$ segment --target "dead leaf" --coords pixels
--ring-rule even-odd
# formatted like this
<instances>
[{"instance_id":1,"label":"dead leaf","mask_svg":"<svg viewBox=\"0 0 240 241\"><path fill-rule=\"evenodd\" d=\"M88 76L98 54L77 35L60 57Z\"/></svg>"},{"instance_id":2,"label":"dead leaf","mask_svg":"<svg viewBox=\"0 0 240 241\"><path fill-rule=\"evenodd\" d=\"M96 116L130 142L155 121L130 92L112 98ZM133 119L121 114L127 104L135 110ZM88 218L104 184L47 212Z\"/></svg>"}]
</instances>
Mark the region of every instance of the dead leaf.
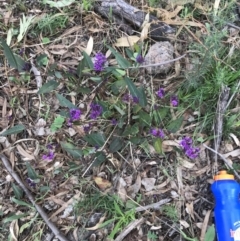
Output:
<instances>
[{"instance_id":1,"label":"dead leaf","mask_svg":"<svg viewBox=\"0 0 240 241\"><path fill-rule=\"evenodd\" d=\"M141 35L140 40L143 41L148 38L148 34L151 24L152 23L149 23L145 24L141 32Z\"/></svg>"},{"instance_id":2,"label":"dead leaf","mask_svg":"<svg viewBox=\"0 0 240 241\"><path fill-rule=\"evenodd\" d=\"M195 165L195 163L192 163L186 160L183 160L181 163L183 167L187 168L188 169L192 169Z\"/></svg>"},{"instance_id":3,"label":"dead leaf","mask_svg":"<svg viewBox=\"0 0 240 241\"><path fill-rule=\"evenodd\" d=\"M10 225L9 229L11 234L11 237L13 241L18 241L19 231L18 220L13 220Z\"/></svg>"},{"instance_id":4,"label":"dead leaf","mask_svg":"<svg viewBox=\"0 0 240 241\"><path fill-rule=\"evenodd\" d=\"M208 210L206 214L202 225L201 232L200 241L204 241L205 239L205 235L207 230L209 219L211 212L211 210Z\"/></svg>"},{"instance_id":5,"label":"dead leaf","mask_svg":"<svg viewBox=\"0 0 240 241\"><path fill-rule=\"evenodd\" d=\"M93 227L85 228L87 230L96 230L100 228L101 226L101 225L105 219L106 216L104 214L104 216L100 218L99 222L94 226Z\"/></svg>"},{"instance_id":6,"label":"dead leaf","mask_svg":"<svg viewBox=\"0 0 240 241\"><path fill-rule=\"evenodd\" d=\"M154 178L143 178L141 182L144 187L145 187L146 191L150 191L154 189L155 188L154 185L156 181L156 179Z\"/></svg>"},{"instance_id":7,"label":"dead leaf","mask_svg":"<svg viewBox=\"0 0 240 241\"><path fill-rule=\"evenodd\" d=\"M85 51L89 57L91 55L93 48L93 43L94 45L93 38L91 35L87 44L87 46L85 50Z\"/></svg>"},{"instance_id":8,"label":"dead leaf","mask_svg":"<svg viewBox=\"0 0 240 241\"><path fill-rule=\"evenodd\" d=\"M19 145L16 145L16 147L19 152L23 157L23 159L24 161L35 160L35 159L34 155L29 154L28 152L23 149L21 145L17 144Z\"/></svg>"},{"instance_id":9,"label":"dead leaf","mask_svg":"<svg viewBox=\"0 0 240 241\"><path fill-rule=\"evenodd\" d=\"M93 178L98 187L102 190L106 190L106 189L111 187L112 186L111 182L110 182L107 180L101 177L95 177Z\"/></svg>"},{"instance_id":10,"label":"dead leaf","mask_svg":"<svg viewBox=\"0 0 240 241\"><path fill-rule=\"evenodd\" d=\"M190 226L185 220L181 220L179 221L181 225L185 228L189 228Z\"/></svg>"},{"instance_id":11,"label":"dead leaf","mask_svg":"<svg viewBox=\"0 0 240 241\"><path fill-rule=\"evenodd\" d=\"M139 41L140 37L136 36L128 36L126 37L122 37L117 39L117 41L114 45L117 47L128 47L132 46Z\"/></svg>"},{"instance_id":12,"label":"dead leaf","mask_svg":"<svg viewBox=\"0 0 240 241\"><path fill-rule=\"evenodd\" d=\"M196 27L205 28L205 27L202 23L190 21L179 20L181 21L175 20L169 20L171 19L167 20L164 22L170 25L182 25Z\"/></svg>"},{"instance_id":13,"label":"dead leaf","mask_svg":"<svg viewBox=\"0 0 240 241\"><path fill-rule=\"evenodd\" d=\"M232 133L228 134L233 138L234 141L237 146L240 146L240 142L236 135Z\"/></svg>"},{"instance_id":14,"label":"dead leaf","mask_svg":"<svg viewBox=\"0 0 240 241\"><path fill-rule=\"evenodd\" d=\"M240 155L240 149L236 149L236 150L223 154L224 159L225 158L226 158L230 157L228 156L235 157Z\"/></svg>"},{"instance_id":15,"label":"dead leaf","mask_svg":"<svg viewBox=\"0 0 240 241\"><path fill-rule=\"evenodd\" d=\"M130 195L133 199L139 191L141 186L141 178L140 174L138 174L136 180L135 184L132 185L128 187L127 192L129 195L129 197Z\"/></svg>"},{"instance_id":16,"label":"dead leaf","mask_svg":"<svg viewBox=\"0 0 240 241\"><path fill-rule=\"evenodd\" d=\"M195 220L194 213L193 202L189 203L186 203L186 212L191 216L193 220Z\"/></svg>"},{"instance_id":17,"label":"dead leaf","mask_svg":"<svg viewBox=\"0 0 240 241\"><path fill-rule=\"evenodd\" d=\"M122 201L125 202L127 197L127 193L125 188L127 184L126 183L125 181L121 176L118 181L117 190L117 192Z\"/></svg>"},{"instance_id":18,"label":"dead leaf","mask_svg":"<svg viewBox=\"0 0 240 241\"><path fill-rule=\"evenodd\" d=\"M38 136L42 136L45 135L45 131L44 127L46 126L46 121L42 118L40 118L36 124L36 125L35 129L34 134Z\"/></svg>"}]
</instances>

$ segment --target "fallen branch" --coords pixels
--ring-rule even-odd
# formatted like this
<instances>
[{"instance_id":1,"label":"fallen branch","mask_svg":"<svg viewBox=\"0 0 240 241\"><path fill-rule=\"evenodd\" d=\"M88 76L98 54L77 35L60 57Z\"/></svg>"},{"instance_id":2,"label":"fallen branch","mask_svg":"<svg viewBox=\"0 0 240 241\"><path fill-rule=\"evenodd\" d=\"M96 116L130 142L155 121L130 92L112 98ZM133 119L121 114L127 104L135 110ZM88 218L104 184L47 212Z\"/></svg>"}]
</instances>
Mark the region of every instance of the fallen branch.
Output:
<instances>
[{"instance_id":1,"label":"fallen branch","mask_svg":"<svg viewBox=\"0 0 240 241\"><path fill-rule=\"evenodd\" d=\"M41 207L35 202L33 197L29 190L27 189L17 174L12 168L8 160L5 156L5 155L0 154L0 158L2 161L2 162L9 173L22 189L26 194L28 198L31 202L47 225L52 231L56 237L57 238L61 241L69 241L59 230L49 219L47 215Z\"/></svg>"},{"instance_id":2,"label":"fallen branch","mask_svg":"<svg viewBox=\"0 0 240 241\"><path fill-rule=\"evenodd\" d=\"M148 209L159 209L159 207L171 201L171 199L169 198L165 199L164 199L160 201L159 202L144 206L140 206L135 209L136 212L146 211Z\"/></svg>"}]
</instances>

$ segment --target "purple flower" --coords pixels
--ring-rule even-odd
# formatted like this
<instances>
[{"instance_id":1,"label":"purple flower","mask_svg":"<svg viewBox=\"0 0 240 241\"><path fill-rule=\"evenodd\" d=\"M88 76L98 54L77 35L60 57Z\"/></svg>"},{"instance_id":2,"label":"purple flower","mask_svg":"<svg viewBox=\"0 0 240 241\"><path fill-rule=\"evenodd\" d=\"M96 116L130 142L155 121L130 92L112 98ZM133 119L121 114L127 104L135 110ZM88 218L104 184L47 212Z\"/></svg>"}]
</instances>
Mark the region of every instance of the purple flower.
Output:
<instances>
[{"instance_id":1,"label":"purple flower","mask_svg":"<svg viewBox=\"0 0 240 241\"><path fill-rule=\"evenodd\" d=\"M165 92L163 88L160 88L156 93L158 97L162 99L165 95Z\"/></svg>"},{"instance_id":2,"label":"purple flower","mask_svg":"<svg viewBox=\"0 0 240 241\"><path fill-rule=\"evenodd\" d=\"M42 158L44 160L48 161L52 161L54 157L54 152L50 151L48 153L43 155Z\"/></svg>"},{"instance_id":3,"label":"purple flower","mask_svg":"<svg viewBox=\"0 0 240 241\"><path fill-rule=\"evenodd\" d=\"M137 63L142 64L144 61L144 57L140 54L138 54L136 58Z\"/></svg>"},{"instance_id":4,"label":"purple flower","mask_svg":"<svg viewBox=\"0 0 240 241\"><path fill-rule=\"evenodd\" d=\"M78 109L73 109L75 108L71 109L70 110L70 119L71 121L75 121L79 119L81 115L81 111Z\"/></svg>"},{"instance_id":5,"label":"purple flower","mask_svg":"<svg viewBox=\"0 0 240 241\"><path fill-rule=\"evenodd\" d=\"M89 106L91 107L90 116L91 119L97 119L97 117L101 115L103 110L102 106L98 104L93 104L93 103Z\"/></svg>"},{"instance_id":6,"label":"purple flower","mask_svg":"<svg viewBox=\"0 0 240 241\"><path fill-rule=\"evenodd\" d=\"M177 107L178 105L178 97L174 95L175 96L172 96L170 100L171 100L171 103L173 107Z\"/></svg>"},{"instance_id":7,"label":"purple flower","mask_svg":"<svg viewBox=\"0 0 240 241\"><path fill-rule=\"evenodd\" d=\"M83 128L85 133L88 133L90 130L92 126L90 122L89 124L84 125Z\"/></svg>"},{"instance_id":8,"label":"purple flower","mask_svg":"<svg viewBox=\"0 0 240 241\"><path fill-rule=\"evenodd\" d=\"M138 102L139 104L139 98L135 96L132 96L132 99L133 103L137 104Z\"/></svg>"},{"instance_id":9,"label":"purple flower","mask_svg":"<svg viewBox=\"0 0 240 241\"><path fill-rule=\"evenodd\" d=\"M158 137L162 139L163 139L165 135L162 129L158 129L156 128L154 129L155 128L151 129L150 134L151 134L156 137Z\"/></svg>"},{"instance_id":10,"label":"purple flower","mask_svg":"<svg viewBox=\"0 0 240 241\"><path fill-rule=\"evenodd\" d=\"M23 71L30 71L32 67L32 65L30 64L31 63L25 62L22 68Z\"/></svg>"},{"instance_id":11,"label":"purple flower","mask_svg":"<svg viewBox=\"0 0 240 241\"><path fill-rule=\"evenodd\" d=\"M180 144L182 147L184 151L186 156L187 156L191 159L195 159L199 154L200 153L200 149L196 147L193 146L193 139L192 141L191 137L185 137L181 140Z\"/></svg>"},{"instance_id":12,"label":"purple flower","mask_svg":"<svg viewBox=\"0 0 240 241\"><path fill-rule=\"evenodd\" d=\"M184 151L188 150L191 146L192 148L192 144L193 142L191 138L192 137L186 137L188 136L185 137L181 140L180 145L183 147Z\"/></svg>"},{"instance_id":13,"label":"purple flower","mask_svg":"<svg viewBox=\"0 0 240 241\"><path fill-rule=\"evenodd\" d=\"M107 59L104 54L100 53L98 53L95 55L94 62L94 70L98 72L104 71L103 70L105 62L106 64Z\"/></svg>"},{"instance_id":14,"label":"purple flower","mask_svg":"<svg viewBox=\"0 0 240 241\"><path fill-rule=\"evenodd\" d=\"M36 186L36 182L35 184L34 180L32 180L32 179L28 177L26 180L29 186L34 188Z\"/></svg>"},{"instance_id":15,"label":"purple flower","mask_svg":"<svg viewBox=\"0 0 240 241\"><path fill-rule=\"evenodd\" d=\"M191 147L185 151L185 153L190 159L194 159L199 155L200 149L196 147Z\"/></svg>"},{"instance_id":16,"label":"purple flower","mask_svg":"<svg viewBox=\"0 0 240 241\"><path fill-rule=\"evenodd\" d=\"M116 119L112 119L111 122L112 125L117 125L117 123L118 123Z\"/></svg>"}]
</instances>

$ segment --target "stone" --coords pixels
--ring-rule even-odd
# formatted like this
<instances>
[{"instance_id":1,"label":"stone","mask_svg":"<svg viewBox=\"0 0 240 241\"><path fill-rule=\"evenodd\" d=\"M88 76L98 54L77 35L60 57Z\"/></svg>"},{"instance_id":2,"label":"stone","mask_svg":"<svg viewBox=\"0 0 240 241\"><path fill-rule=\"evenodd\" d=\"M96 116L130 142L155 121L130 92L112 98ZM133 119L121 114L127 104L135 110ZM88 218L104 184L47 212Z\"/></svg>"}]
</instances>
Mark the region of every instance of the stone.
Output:
<instances>
[{"instance_id":1,"label":"stone","mask_svg":"<svg viewBox=\"0 0 240 241\"><path fill-rule=\"evenodd\" d=\"M155 64L167 61L173 60L173 55L174 49L173 45L169 42L168 41L164 41L162 42L158 42L151 46L149 49L148 53L146 54L144 63L141 65L146 65ZM165 74L171 69L174 64L174 62L170 62L172 63L156 66L154 66L146 67L147 72L150 74L159 74L163 73Z\"/></svg>"}]
</instances>

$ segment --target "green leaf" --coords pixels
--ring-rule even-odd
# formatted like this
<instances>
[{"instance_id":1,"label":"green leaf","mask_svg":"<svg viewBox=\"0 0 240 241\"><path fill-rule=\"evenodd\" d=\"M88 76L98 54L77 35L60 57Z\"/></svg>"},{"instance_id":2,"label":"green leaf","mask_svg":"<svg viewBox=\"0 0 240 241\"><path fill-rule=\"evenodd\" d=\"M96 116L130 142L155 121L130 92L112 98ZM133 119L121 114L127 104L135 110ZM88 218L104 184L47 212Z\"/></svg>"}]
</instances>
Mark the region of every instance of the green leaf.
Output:
<instances>
[{"instance_id":1,"label":"green leaf","mask_svg":"<svg viewBox=\"0 0 240 241\"><path fill-rule=\"evenodd\" d=\"M204 240L205 241L214 241L215 239L215 228L213 223L208 229L205 235Z\"/></svg>"},{"instance_id":2,"label":"green leaf","mask_svg":"<svg viewBox=\"0 0 240 241\"><path fill-rule=\"evenodd\" d=\"M22 70L25 64L25 61L18 56L14 54L13 53L9 46L7 44L4 40L0 38L0 44L2 45L4 52L4 54L7 59L10 66L18 70L19 71L24 71Z\"/></svg>"},{"instance_id":3,"label":"green leaf","mask_svg":"<svg viewBox=\"0 0 240 241\"><path fill-rule=\"evenodd\" d=\"M51 92L51 91L56 89L59 85L59 83L53 80L50 80L50 81L46 83L39 89L38 94L42 94Z\"/></svg>"},{"instance_id":4,"label":"green leaf","mask_svg":"<svg viewBox=\"0 0 240 241\"><path fill-rule=\"evenodd\" d=\"M25 206L30 208L35 209L33 206L28 203L25 202L17 199L15 198L11 198L12 201L21 206Z\"/></svg>"},{"instance_id":5,"label":"green leaf","mask_svg":"<svg viewBox=\"0 0 240 241\"><path fill-rule=\"evenodd\" d=\"M15 196L16 198L21 199L23 196L23 190L18 186L13 183L11 184L13 185L11 185Z\"/></svg>"},{"instance_id":6,"label":"green leaf","mask_svg":"<svg viewBox=\"0 0 240 241\"><path fill-rule=\"evenodd\" d=\"M150 114L146 113L146 112L142 110L139 112L140 122L143 127L146 126L151 126L151 122L152 122Z\"/></svg>"},{"instance_id":7,"label":"green leaf","mask_svg":"<svg viewBox=\"0 0 240 241\"><path fill-rule=\"evenodd\" d=\"M43 39L42 37L42 42L43 44L47 44L50 43L50 39L48 37L44 37Z\"/></svg>"},{"instance_id":8,"label":"green leaf","mask_svg":"<svg viewBox=\"0 0 240 241\"><path fill-rule=\"evenodd\" d=\"M60 142L62 148L75 158L81 158L83 154L81 149L77 147L70 143L66 142Z\"/></svg>"},{"instance_id":9,"label":"green leaf","mask_svg":"<svg viewBox=\"0 0 240 241\"><path fill-rule=\"evenodd\" d=\"M20 27L19 34L17 38L17 41L20 42L23 38L31 24L33 19L36 17L34 16L30 16L26 18L24 14L23 15L21 20L20 18Z\"/></svg>"},{"instance_id":10,"label":"green leaf","mask_svg":"<svg viewBox=\"0 0 240 241\"><path fill-rule=\"evenodd\" d=\"M77 69L77 71L76 72L80 80L81 80L83 72L84 69L86 65L85 58L83 58L79 63Z\"/></svg>"},{"instance_id":11,"label":"green leaf","mask_svg":"<svg viewBox=\"0 0 240 241\"><path fill-rule=\"evenodd\" d=\"M153 115L154 121L156 125L156 126L160 125L163 120L167 115L169 111L169 108L160 108L158 109L153 111Z\"/></svg>"},{"instance_id":12,"label":"green leaf","mask_svg":"<svg viewBox=\"0 0 240 241\"><path fill-rule=\"evenodd\" d=\"M55 2L56 1L44 0L43 1L44 4L49 4L51 8L52 7L59 8L68 6L75 2L75 0L62 0Z\"/></svg>"},{"instance_id":13,"label":"green leaf","mask_svg":"<svg viewBox=\"0 0 240 241\"><path fill-rule=\"evenodd\" d=\"M98 147L98 148L103 146L106 140L105 136L103 134L99 133L92 133L87 135L83 138L83 139L93 146Z\"/></svg>"},{"instance_id":14,"label":"green leaf","mask_svg":"<svg viewBox=\"0 0 240 241\"><path fill-rule=\"evenodd\" d=\"M42 54L40 55L36 58L36 62L38 66L43 67L41 66L46 66L48 63L48 56L46 54Z\"/></svg>"},{"instance_id":15,"label":"green leaf","mask_svg":"<svg viewBox=\"0 0 240 241\"><path fill-rule=\"evenodd\" d=\"M120 216L124 216L124 215L119 205L118 205L116 201L114 201L114 209Z\"/></svg>"},{"instance_id":16,"label":"green leaf","mask_svg":"<svg viewBox=\"0 0 240 241\"><path fill-rule=\"evenodd\" d=\"M114 137L110 144L109 148L110 152L113 152L111 153L119 151L123 146L123 141L122 139L118 137Z\"/></svg>"},{"instance_id":17,"label":"green leaf","mask_svg":"<svg viewBox=\"0 0 240 241\"><path fill-rule=\"evenodd\" d=\"M139 97L138 95L139 100L139 104L143 107L145 107L147 104L147 100L144 87L140 87L139 89L138 87Z\"/></svg>"},{"instance_id":18,"label":"green leaf","mask_svg":"<svg viewBox=\"0 0 240 241\"><path fill-rule=\"evenodd\" d=\"M158 138L157 137L154 141L153 145L156 152L156 153L161 154L162 154L162 139Z\"/></svg>"},{"instance_id":19,"label":"green leaf","mask_svg":"<svg viewBox=\"0 0 240 241\"><path fill-rule=\"evenodd\" d=\"M62 128L63 122L64 124L65 118L63 116L59 115L54 119L54 121L51 125L50 130L51 128L51 131L55 132L59 129Z\"/></svg>"},{"instance_id":20,"label":"green leaf","mask_svg":"<svg viewBox=\"0 0 240 241\"><path fill-rule=\"evenodd\" d=\"M92 166L95 167L95 166L99 166L104 162L107 160L106 156L104 152L100 151L101 152L97 152L95 155L96 158Z\"/></svg>"},{"instance_id":21,"label":"green leaf","mask_svg":"<svg viewBox=\"0 0 240 241\"><path fill-rule=\"evenodd\" d=\"M92 60L88 54L84 51L83 53L82 53L87 64L90 69L93 69L94 67Z\"/></svg>"},{"instance_id":22,"label":"green leaf","mask_svg":"<svg viewBox=\"0 0 240 241\"><path fill-rule=\"evenodd\" d=\"M125 114L125 113L121 108L116 105L113 105L113 106L123 117Z\"/></svg>"},{"instance_id":23,"label":"green leaf","mask_svg":"<svg viewBox=\"0 0 240 241\"><path fill-rule=\"evenodd\" d=\"M130 62L129 62L120 54L114 49L112 47L108 46L108 47L114 56L115 56L118 63L121 68L127 68L131 66Z\"/></svg>"},{"instance_id":24,"label":"green leaf","mask_svg":"<svg viewBox=\"0 0 240 241\"><path fill-rule=\"evenodd\" d=\"M125 136L131 135L135 135L139 133L139 130L138 123L137 123L132 126L127 126L122 135Z\"/></svg>"},{"instance_id":25,"label":"green leaf","mask_svg":"<svg viewBox=\"0 0 240 241\"><path fill-rule=\"evenodd\" d=\"M179 118L173 121L167 126L167 130L172 133L176 133L180 128L182 124L184 118L182 117Z\"/></svg>"},{"instance_id":26,"label":"green leaf","mask_svg":"<svg viewBox=\"0 0 240 241\"><path fill-rule=\"evenodd\" d=\"M130 78L126 77L125 76L125 81L132 96L137 97L139 99L139 103L143 108L146 104L146 100L145 100L146 98L145 94L142 93L143 90L142 89L140 94L140 90L136 88L136 87Z\"/></svg>"},{"instance_id":27,"label":"green leaf","mask_svg":"<svg viewBox=\"0 0 240 241\"><path fill-rule=\"evenodd\" d=\"M57 93L56 92L56 96L59 101L60 105L65 107L72 108L78 108L74 105L67 99L63 96Z\"/></svg>"},{"instance_id":28,"label":"green leaf","mask_svg":"<svg viewBox=\"0 0 240 241\"><path fill-rule=\"evenodd\" d=\"M11 128L0 134L0 136L8 136L6 135L16 134L22 132L24 129L25 131L25 126L21 124L20 124L18 125L17 125Z\"/></svg>"},{"instance_id":29,"label":"green leaf","mask_svg":"<svg viewBox=\"0 0 240 241\"><path fill-rule=\"evenodd\" d=\"M38 179L38 176L35 171L32 167L27 161L26 163L27 170L28 174L28 177L34 180Z\"/></svg>"},{"instance_id":30,"label":"green leaf","mask_svg":"<svg viewBox=\"0 0 240 241\"><path fill-rule=\"evenodd\" d=\"M13 215L9 217L4 219L3 222L4 223L10 222L14 220L17 220L24 217L29 215L29 213L24 213L26 214L14 215Z\"/></svg>"}]
</instances>

